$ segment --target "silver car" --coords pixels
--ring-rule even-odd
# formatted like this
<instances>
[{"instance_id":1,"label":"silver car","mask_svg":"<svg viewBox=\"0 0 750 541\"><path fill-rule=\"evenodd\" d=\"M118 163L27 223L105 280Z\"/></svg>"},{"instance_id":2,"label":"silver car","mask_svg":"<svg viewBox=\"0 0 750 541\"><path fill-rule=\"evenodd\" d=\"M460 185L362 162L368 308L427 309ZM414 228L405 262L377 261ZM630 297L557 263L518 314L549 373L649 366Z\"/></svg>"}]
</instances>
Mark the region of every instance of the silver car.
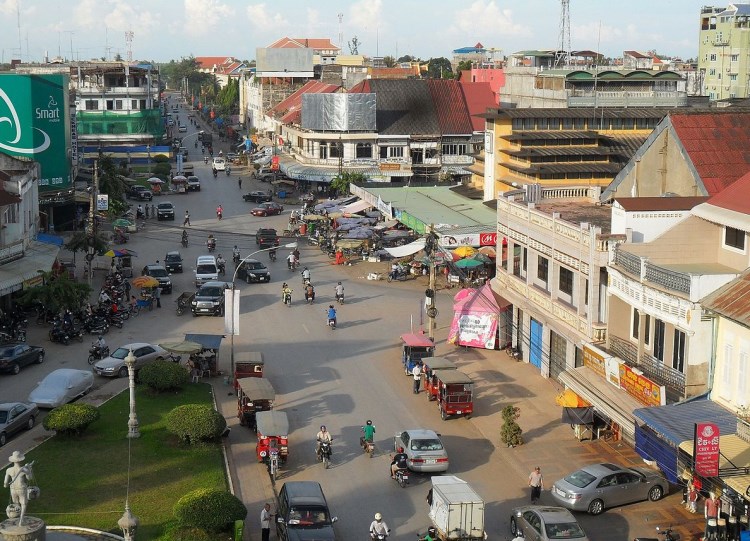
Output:
<instances>
[{"instance_id":1,"label":"silver car","mask_svg":"<svg viewBox=\"0 0 750 541\"><path fill-rule=\"evenodd\" d=\"M408 459L408 469L417 472L444 472L448 470L449 464L448 454L439 435L432 430L420 429L409 429L396 434L394 438L394 450L403 447Z\"/></svg>"},{"instance_id":2,"label":"silver car","mask_svg":"<svg viewBox=\"0 0 750 541\"><path fill-rule=\"evenodd\" d=\"M29 394L28 400L41 408L55 408L72 401L88 392L93 385L93 374L87 370L67 369L58 369L49 373Z\"/></svg>"},{"instance_id":3,"label":"silver car","mask_svg":"<svg viewBox=\"0 0 750 541\"><path fill-rule=\"evenodd\" d=\"M521 536L527 540L538 540L542 541L562 539L576 539L580 541L588 541L587 536L569 510L559 507L532 505L514 508L510 520L510 526L511 534L515 537Z\"/></svg>"},{"instance_id":4,"label":"silver car","mask_svg":"<svg viewBox=\"0 0 750 541\"><path fill-rule=\"evenodd\" d=\"M132 350L135 359L135 370L137 371L147 364L156 360L162 360L168 358L168 353L164 349L157 345L153 345L146 343L131 343L118 348L107 357L99 361L94 364L94 370L97 375L112 377L128 377L128 369L124 360Z\"/></svg>"},{"instance_id":5,"label":"silver car","mask_svg":"<svg viewBox=\"0 0 750 541\"><path fill-rule=\"evenodd\" d=\"M39 414L38 407L34 404L28 404L20 402L0 403L0 447L6 444L8 437L24 429L29 430L34 427L35 421Z\"/></svg>"},{"instance_id":6,"label":"silver car","mask_svg":"<svg viewBox=\"0 0 750 541\"><path fill-rule=\"evenodd\" d=\"M553 498L559 505L575 511L586 511L593 515L598 515L607 508L646 500L657 501L668 493L669 483L659 472L646 468L620 466L612 463L601 463L583 467L564 478L554 483L550 492Z\"/></svg>"}]
</instances>

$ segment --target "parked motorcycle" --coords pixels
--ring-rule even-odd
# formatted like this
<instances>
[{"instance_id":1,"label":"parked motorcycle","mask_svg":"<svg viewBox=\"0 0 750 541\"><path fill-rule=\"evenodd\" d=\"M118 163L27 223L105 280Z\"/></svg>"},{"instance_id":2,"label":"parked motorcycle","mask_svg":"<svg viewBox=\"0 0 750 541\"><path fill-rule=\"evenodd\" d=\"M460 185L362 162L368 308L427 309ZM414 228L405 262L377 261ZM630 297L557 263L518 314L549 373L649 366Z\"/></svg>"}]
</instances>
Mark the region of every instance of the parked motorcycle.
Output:
<instances>
[{"instance_id":1,"label":"parked motorcycle","mask_svg":"<svg viewBox=\"0 0 750 541\"><path fill-rule=\"evenodd\" d=\"M666 528L663 530L657 526L656 529L658 535L664 536L664 541L679 541L680 537L679 534L674 533L671 527ZM639 537L634 539L634 541L662 541L658 538L653 538Z\"/></svg>"},{"instance_id":2,"label":"parked motorcycle","mask_svg":"<svg viewBox=\"0 0 750 541\"><path fill-rule=\"evenodd\" d=\"M70 341L70 337L67 330L63 326L59 321L54 323L48 334L49 340L52 342L56 342L60 343L64 345L68 345Z\"/></svg>"},{"instance_id":3,"label":"parked motorcycle","mask_svg":"<svg viewBox=\"0 0 750 541\"><path fill-rule=\"evenodd\" d=\"M85 319L82 325L82 329L86 332L96 335L106 334L109 329L109 325L106 319L102 317L98 316L95 316Z\"/></svg>"},{"instance_id":4,"label":"parked motorcycle","mask_svg":"<svg viewBox=\"0 0 750 541\"><path fill-rule=\"evenodd\" d=\"M109 346L105 345L104 347L100 348L96 343L92 343L92 345L89 351L88 360L88 364L91 365L98 360L104 359L110 355L110 351Z\"/></svg>"}]
</instances>

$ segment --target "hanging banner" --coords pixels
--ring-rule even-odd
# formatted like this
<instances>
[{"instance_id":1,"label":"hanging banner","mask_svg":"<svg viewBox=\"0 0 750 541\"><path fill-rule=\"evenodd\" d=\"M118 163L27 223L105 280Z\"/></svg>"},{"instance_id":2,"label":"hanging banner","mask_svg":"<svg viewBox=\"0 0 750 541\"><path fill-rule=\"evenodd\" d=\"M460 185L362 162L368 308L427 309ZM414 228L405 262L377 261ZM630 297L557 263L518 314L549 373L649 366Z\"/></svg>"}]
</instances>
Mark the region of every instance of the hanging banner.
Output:
<instances>
[{"instance_id":1,"label":"hanging banner","mask_svg":"<svg viewBox=\"0 0 750 541\"><path fill-rule=\"evenodd\" d=\"M498 314L493 313L456 312L454 316L449 333L447 342L456 345L489 349L494 349L496 344L496 339L498 327Z\"/></svg>"},{"instance_id":2,"label":"hanging banner","mask_svg":"<svg viewBox=\"0 0 750 541\"><path fill-rule=\"evenodd\" d=\"M224 290L225 305L224 322L224 335L239 335L239 319L240 297L240 291L232 288Z\"/></svg>"},{"instance_id":3,"label":"hanging banner","mask_svg":"<svg viewBox=\"0 0 750 541\"><path fill-rule=\"evenodd\" d=\"M719 477L720 433L718 425L713 423L696 423L695 425L693 454L695 463L695 471L699 476L706 477Z\"/></svg>"}]
</instances>

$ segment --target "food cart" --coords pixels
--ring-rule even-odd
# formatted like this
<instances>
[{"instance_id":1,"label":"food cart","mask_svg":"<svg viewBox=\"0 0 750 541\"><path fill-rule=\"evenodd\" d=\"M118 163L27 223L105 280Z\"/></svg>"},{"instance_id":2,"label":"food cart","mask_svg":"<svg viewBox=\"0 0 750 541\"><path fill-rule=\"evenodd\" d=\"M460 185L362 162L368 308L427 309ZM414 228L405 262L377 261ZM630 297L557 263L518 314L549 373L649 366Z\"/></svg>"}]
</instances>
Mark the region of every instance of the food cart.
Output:
<instances>
[{"instance_id":1,"label":"food cart","mask_svg":"<svg viewBox=\"0 0 750 541\"><path fill-rule=\"evenodd\" d=\"M410 375L412 369L416 363L426 357L430 357L434 355L435 343L427 336L422 334L406 333L401 335L402 347L402 361L406 375Z\"/></svg>"},{"instance_id":2,"label":"food cart","mask_svg":"<svg viewBox=\"0 0 750 541\"><path fill-rule=\"evenodd\" d=\"M422 359L423 363L424 384L423 386L427 394L428 400L432 401L437 400L438 392L438 388L437 379L435 375L435 370L456 370L457 368L453 362L443 357L427 357Z\"/></svg>"},{"instance_id":3,"label":"food cart","mask_svg":"<svg viewBox=\"0 0 750 541\"><path fill-rule=\"evenodd\" d=\"M238 380L238 389L237 393L238 407L238 417L242 426L249 426L254 432L257 428L256 413L262 411L268 411L272 410L275 397L275 391L270 382L264 378L242 378Z\"/></svg>"},{"instance_id":4,"label":"food cart","mask_svg":"<svg viewBox=\"0 0 750 541\"><path fill-rule=\"evenodd\" d=\"M218 369L219 351L223 335L200 334L194 333L185 333L185 340L202 344L203 350L190 358L199 366L203 366L208 371L210 376L216 376L221 374Z\"/></svg>"},{"instance_id":5,"label":"food cart","mask_svg":"<svg viewBox=\"0 0 750 541\"><path fill-rule=\"evenodd\" d=\"M171 191L174 193L187 193L187 177L179 175L172 178L171 183Z\"/></svg>"},{"instance_id":6,"label":"food cart","mask_svg":"<svg viewBox=\"0 0 750 541\"><path fill-rule=\"evenodd\" d=\"M469 376L458 370L433 370L436 385L438 389L437 399L442 421L445 420L450 416L455 416L462 415L469 419L473 412L473 381Z\"/></svg>"}]
</instances>

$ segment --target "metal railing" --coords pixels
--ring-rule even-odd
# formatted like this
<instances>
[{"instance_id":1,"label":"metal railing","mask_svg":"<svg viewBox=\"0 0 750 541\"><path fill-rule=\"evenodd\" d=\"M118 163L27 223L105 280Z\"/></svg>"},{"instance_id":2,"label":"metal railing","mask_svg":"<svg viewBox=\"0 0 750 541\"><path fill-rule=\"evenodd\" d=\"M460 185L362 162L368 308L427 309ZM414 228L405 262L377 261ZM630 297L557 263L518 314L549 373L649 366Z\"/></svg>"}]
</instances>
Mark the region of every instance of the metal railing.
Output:
<instances>
[{"instance_id":1,"label":"metal railing","mask_svg":"<svg viewBox=\"0 0 750 541\"><path fill-rule=\"evenodd\" d=\"M644 374L647 377L658 384L666 387L668 396L683 398L685 395L685 387L686 385L685 374L676 370L649 354L645 353L641 356L640 362L638 361L636 345L628 341L616 336L610 335L609 339L610 351L616 356L625 361L628 366L640 369Z\"/></svg>"}]
</instances>

